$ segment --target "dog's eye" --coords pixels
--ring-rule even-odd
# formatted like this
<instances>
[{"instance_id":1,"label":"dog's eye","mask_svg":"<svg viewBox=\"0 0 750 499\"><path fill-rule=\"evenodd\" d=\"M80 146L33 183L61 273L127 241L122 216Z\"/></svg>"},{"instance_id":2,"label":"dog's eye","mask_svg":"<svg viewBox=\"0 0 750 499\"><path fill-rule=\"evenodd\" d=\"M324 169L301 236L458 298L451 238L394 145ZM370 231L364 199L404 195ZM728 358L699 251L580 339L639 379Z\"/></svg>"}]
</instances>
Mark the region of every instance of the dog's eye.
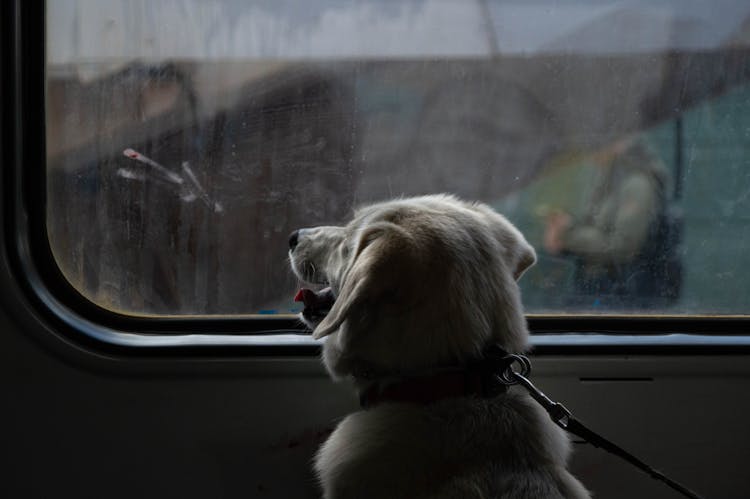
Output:
<instances>
[{"instance_id":1,"label":"dog's eye","mask_svg":"<svg viewBox=\"0 0 750 499\"><path fill-rule=\"evenodd\" d=\"M344 244L341 244L340 249L341 256L345 258L349 256L350 250L347 244L346 243L342 243Z\"/></svg>"}]
</instances>

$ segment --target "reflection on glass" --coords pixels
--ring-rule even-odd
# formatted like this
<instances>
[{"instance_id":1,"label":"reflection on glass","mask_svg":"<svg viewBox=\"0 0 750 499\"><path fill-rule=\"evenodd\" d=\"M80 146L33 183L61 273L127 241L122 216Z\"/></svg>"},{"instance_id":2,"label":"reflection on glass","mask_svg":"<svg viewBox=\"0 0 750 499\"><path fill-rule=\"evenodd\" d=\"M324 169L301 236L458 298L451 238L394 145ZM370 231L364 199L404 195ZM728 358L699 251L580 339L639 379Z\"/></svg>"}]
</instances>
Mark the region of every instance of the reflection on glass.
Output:
<instances>
[{"instance_id":1,"label":"reflection on glass","mask_svg":"<svg viewBox=\"0 0 750 499\"><path fill-rule=\"evenodd\" d=\"M750 256L746 214L750 212L750 123L750 7L744 2L598 2L407 0L393 2L321 0L303 2L55 0L48 2L47 121L49 236L56 259L67 278L88 298L105 307L133 314L233 314L294 312L289 292L295 285L286 263L286 235L297 227L346 221L355 204L402 195L445 192L490 203L518 224L539 251L540 261L521 281L529 313L745 313Z\"/></svg>"}]
</instances>

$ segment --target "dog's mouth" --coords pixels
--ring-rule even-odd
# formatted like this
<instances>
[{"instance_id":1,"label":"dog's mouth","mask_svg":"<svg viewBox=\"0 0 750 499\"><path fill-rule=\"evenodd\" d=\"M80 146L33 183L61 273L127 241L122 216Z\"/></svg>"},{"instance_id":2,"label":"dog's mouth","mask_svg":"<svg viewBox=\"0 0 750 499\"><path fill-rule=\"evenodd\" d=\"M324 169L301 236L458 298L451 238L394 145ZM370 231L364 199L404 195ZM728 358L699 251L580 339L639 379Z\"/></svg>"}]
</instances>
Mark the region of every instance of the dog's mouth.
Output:
<instances>
[{"instance_id":1,"label":"dog's mouth","mask_svg":"<svg viewBox=\"0 0 750 499\"><path fill-rule=\"evenodd\" d=\"M305 305L302 314L305 319L313 323L321 321L328 313L332 307L335 301L335 296L330 286L326 288L316 291L307 288L303 288L298 291L294 298L294 302L301 302Z\"/></svg>"}]
</instances>

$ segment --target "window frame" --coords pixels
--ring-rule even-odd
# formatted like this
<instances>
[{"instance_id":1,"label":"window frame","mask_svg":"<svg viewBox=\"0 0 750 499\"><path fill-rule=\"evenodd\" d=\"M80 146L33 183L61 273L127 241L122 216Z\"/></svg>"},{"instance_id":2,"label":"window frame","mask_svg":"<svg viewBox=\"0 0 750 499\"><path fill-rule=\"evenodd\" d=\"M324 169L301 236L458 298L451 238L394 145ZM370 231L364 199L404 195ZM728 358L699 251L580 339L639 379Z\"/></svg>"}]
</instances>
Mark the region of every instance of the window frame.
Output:
<instances>
[{"instance_id":1,"label":"window frame","mask_svg":"<svg viewBox=\"0 0 750 499\"><path fill-rule=\"evenodd\" d=\"M185 356L308 355L319 353L321 341L312 340L295 317L224 316L144 317L119 314L99 306L80 294L65 278L55 262L47 235L46 204L46 186L45 119L45 100L38 97L46 95L46 22L44 2L14 0L2 4L2 66L5 77L2 83L4 177L3 184L6 253L13 279L23 292L25 299L44 322L63 334L65 340L88 350L121 356ZM622 315L590 316L572 315L528 315L532 346L536 354L629 353L726 353L737 354L750 349L750 316L662 316Z\"/></svg>"}]
</instances>

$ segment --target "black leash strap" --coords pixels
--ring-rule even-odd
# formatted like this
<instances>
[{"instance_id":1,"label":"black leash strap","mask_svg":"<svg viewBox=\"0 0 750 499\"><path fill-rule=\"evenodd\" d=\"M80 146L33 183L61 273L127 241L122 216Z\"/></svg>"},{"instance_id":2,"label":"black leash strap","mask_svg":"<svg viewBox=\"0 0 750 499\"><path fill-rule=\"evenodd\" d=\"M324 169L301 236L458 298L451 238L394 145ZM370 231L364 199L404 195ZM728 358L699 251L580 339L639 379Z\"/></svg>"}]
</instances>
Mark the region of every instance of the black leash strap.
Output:
<instances>
[{"instance_id":1,"label":"black leash strap","mask_svg":"<svg viewBox=\"0 0 750 499\"><path fill-rule=\"evenodd\" d=\"M505 369L498 376L502 383L508 385L518 384L524 387L535 400L545 409L556 424L568 432L582 438L592 445L618 456L652 477L663 482L673 489L692 499L703 499L699 495L656 470L623 449L588 428L573 416L571 412L563 405L550 399L526 378L530 373L531 367L529 359L524 356L511 354L507 356L514 359L505 365ZM515 364L519 364L520 372L513 370Z\"/></svg>"}]
</instances>

